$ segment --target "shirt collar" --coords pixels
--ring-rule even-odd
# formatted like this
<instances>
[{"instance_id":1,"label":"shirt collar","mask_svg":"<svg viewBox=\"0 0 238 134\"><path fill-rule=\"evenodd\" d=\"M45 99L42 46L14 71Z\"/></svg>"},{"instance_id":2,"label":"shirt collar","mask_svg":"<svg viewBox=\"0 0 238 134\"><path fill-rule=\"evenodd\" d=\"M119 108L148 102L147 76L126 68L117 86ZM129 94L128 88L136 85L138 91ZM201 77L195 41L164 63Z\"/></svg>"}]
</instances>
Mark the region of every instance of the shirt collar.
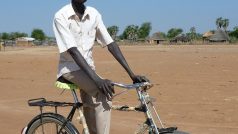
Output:
<instances>
[{"instance_id":1,"label":"shirt collar","mask_svg":"<svg viewBox=\"0 0 238 134\"><path fill-rule=\"evenodd\" d=\"M75 16L76 14L72 6L72 3L71 5L70 3L69 8L67 11L68 19L70 19L70 18ZM88 18L88 20L90 16L89 15L89 11L87 5L83 16L82 19L83 20Z\"/></svg>"}]
</instances>

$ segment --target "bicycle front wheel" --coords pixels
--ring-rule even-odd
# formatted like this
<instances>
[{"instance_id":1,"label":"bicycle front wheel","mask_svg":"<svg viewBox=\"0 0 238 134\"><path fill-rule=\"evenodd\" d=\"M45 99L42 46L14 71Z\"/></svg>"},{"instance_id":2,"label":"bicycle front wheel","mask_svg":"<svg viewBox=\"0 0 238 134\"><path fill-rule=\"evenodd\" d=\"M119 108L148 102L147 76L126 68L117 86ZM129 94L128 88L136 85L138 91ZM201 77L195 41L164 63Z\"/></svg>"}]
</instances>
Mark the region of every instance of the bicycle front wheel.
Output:
<instances>
[{"instance_id":1,"label":"bicycle front wheel","mask_svg":"<svg viewBox=\"0 0 238 134\"><path fill-rule=\"evenodd\" d=\"M52 113L43 113L43 114L36 116L29 124L27 129L26 134L79 134L79 133L75 127L74 128L73 124L68 121L62 116L58 114Z\"/></svg>"}]
</instances>

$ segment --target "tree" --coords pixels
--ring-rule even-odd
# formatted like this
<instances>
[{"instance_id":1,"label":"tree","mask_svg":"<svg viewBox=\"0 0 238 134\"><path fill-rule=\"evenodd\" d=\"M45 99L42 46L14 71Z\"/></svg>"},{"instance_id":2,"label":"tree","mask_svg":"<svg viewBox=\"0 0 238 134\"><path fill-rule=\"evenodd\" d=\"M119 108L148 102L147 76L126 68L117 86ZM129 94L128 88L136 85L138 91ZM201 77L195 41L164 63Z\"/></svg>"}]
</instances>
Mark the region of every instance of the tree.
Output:
<instances>
[{"instance_id":1,"label":"tree","mask_svg":"<svg viewBox=\"0 0 238 134\"><path fill-rule=\"evenodd\" d=\"M31 32L31 37L37 39L35 40L39 40L42 41L46 39L45 32L44 34L43 30L39 29L33 29L32 34Z\"/></svg>"},{"instance_id":2,"label":"tree","mask_svg":"<svg viewBox=\"0 0 238 134\"><path fill-rule=\"evenodd\" d=\"M225 31L227 31L227 29L229 25L229 19L223 19L223 23L222 26Z\"/></svg>"},{"instance_id":3,"label":"tree","mask_svg":"<svg viewBox=\"0 0 238 134\"><path fill-rule=\"evenodd\" d=\"M139 27L135 25L130 25L126 27L121 37L124 39L135 40L137 40L138 36L138 33Z\"/></svg>"},{"instance_id":4,"label":"tree","mask_svg":"<svg viewBox=\"0 0 238 134\"><path fill-rule=\"evenodd\" d=\"M138 38L144 39L149 36L151 29L152 29L151 24L150 22L146 22L144 23L143 23L139 29L138 34Z\"/></svg>"},{"instance_id":5,"label":"tree","mask_svg":"<svg viewBox=\"0 0 238 134\"><path fill-rule=\"evenodd\" d=\"M2 32L1 39L5 40L9 40L10 39L10 35L8 33L4 32L3 34Z\"/></svg>"},{"instance_id":6,"label":"tree","mask_svg":"<svg viewBox=\"0 0 238 134\"><path fill-rule=\"evenodd\" d=\"M224 19L221 17L220 17L216 19L216 22L217 28L223 28L226 32L229 25L229 19L224 18Z\"/></svg>"},{"instance_id":7,"label":"tree","mask_svg":"<svg viewBox=\"0 0 238 134\"><path fill-rule=\"evenodd\" d=\"M217 28L221 28L223 24L223 19L224 18L220 17L216 19L216 22Z\"/></svg>"},{"instance_id":8,"label":"tree","mask_svg":"<svg viewBox=\"0 0 238 134\"><path fill-rule=\"evenodd\" d=\"M117 35L119 31L119 27L117 26L110 26L112 27L108 27L107 29L109 33L112 37L114 39L116 39L116 35Z\"/></svg>"},{"instance_id":9,"label":"tree","mask_svg":"<svg viewBox=\"0 0 238 134\"><path fill-rule=\"evenodd\" d=\"M26 37L29 35L25 33L15 32L7 33L5 32L0 34L0 39L5 40L14 40L20 37Z\"/></svg>"},{"instance_id":10,"label":"tree","mask_svg":"<svg viewBox=\"0 0 238 134\"><path fill-rule=\"evenodd\" d=\"M238 30L238 26L236 26L232 29L237 30Z\"/></svg>"},{"instance_id":11,"label":"tree","mask_svg":"<svg viewBox=\"0 0 238 134\"><path fill-rule=\"evenodd\" d=\"M195 27L191 27L190 30L190 37L192 40L196 39L196 28Z\"/></svg>"},{"instance_id":12,"label":"tree","mask_svg":"<svg viewBox=\"0 0 238 134\"><path fill-rule=\"evenodd\" d=\"M229 33L229 36L233 37L237 39L238 39L238 27L236 27L238 26L234 27L233 31Z\"/></svg>"},{"instance_id":13,"label":"tree","mask_svg":"<svg viewBox=\"0 0 238 134\"><path fill-rule=\"evenodd\" d=\"M14 40L21 37L28 37L28 34L24 33L17 32L13 32L9 34L9 38L10 40Z\"/></svg>"},{"instance_id":14,"label":"tree","mask_svg":"<svg viewBox=\"0 0 238 134\"><path fill-rule=\"evenodd\" d=\"M195 27L191 27L190 29L190 33L196 33L196 28Z\"/></svg>"},{"instance_id":15,"label":"tree","mask_svg":"<svg viewBox=\"0 0 238 134\"><path fill-rule=\"evenodd\" d=\"M166 33L162 32L158 32L161 37L165 39L167 38Z\"/></svg>"},{"instance_id":16,"label":"tree","mask_svg":"<svg viewBox=\"0 0 238 134\"><path fill-rule=\"evenodd\" d=\"M184 31L180 28L172 28L168 31L167 36L170 40L171 39L182 33Z\"/></svg>"}]
</instances>

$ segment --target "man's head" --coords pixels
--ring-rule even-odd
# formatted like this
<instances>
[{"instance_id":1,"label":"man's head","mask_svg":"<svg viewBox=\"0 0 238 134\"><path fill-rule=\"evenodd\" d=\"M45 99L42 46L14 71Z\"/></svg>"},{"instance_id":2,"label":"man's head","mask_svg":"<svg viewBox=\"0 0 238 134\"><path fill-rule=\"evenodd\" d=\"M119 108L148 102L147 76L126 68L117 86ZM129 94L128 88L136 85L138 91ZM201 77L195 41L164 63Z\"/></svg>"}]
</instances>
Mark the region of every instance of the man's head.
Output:
<instances>
[{"instance_id":1,"label":"man's head","mask_svg":"<svg viewBox=\"0 0 238 134\"><path fill-rule=\"evenodd\" d=\"M81 14L84 14L84 12L86 8L84 4L87 0L73 0L71 1L73 6L73 7L75 11Z\"/></svg>"},{"instance_id":2,"label":"man's head","mask_svg":"<svg viewBox=\"0 0 238 134\"><path fill-rule=\"evenodd\" d=\"M71 1L79 4L82 4L86 2L88 0L73 0Z\"/></svg>"}]
</instances>

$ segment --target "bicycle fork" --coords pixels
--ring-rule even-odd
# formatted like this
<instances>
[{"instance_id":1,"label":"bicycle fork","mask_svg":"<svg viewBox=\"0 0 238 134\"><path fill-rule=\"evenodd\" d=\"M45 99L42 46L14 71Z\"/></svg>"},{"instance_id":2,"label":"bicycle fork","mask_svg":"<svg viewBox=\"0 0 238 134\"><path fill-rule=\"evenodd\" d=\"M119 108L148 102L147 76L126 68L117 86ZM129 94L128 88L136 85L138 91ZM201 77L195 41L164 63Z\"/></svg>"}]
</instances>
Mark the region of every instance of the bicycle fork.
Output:
<instances>
[{"instance_id":1,"label":"bicycle fork","mask_svg":"<svg viewBox=\"0 0 238 134\"><path fill-rule=\"evenodd\" d=\"M151 110L150 110L148 105L150 102L152 106L155 113L157 117L160 122L160 123L163 128L163 125L158 115L158 114L155 109L150 99L149 101L147 97L149 96L145 96L142 92L144 92L139 88L135 89L137 90L137 92L139 99L140 100L143 111L144 112L147 119L144 125L143 124L143 129L149 129L149 132L152 133L154 132L155 134L159 134L158 128L152 114ZM147 130L142 130L143 132L141 133L143 133Z\"/></svg>"}]
</instances>

